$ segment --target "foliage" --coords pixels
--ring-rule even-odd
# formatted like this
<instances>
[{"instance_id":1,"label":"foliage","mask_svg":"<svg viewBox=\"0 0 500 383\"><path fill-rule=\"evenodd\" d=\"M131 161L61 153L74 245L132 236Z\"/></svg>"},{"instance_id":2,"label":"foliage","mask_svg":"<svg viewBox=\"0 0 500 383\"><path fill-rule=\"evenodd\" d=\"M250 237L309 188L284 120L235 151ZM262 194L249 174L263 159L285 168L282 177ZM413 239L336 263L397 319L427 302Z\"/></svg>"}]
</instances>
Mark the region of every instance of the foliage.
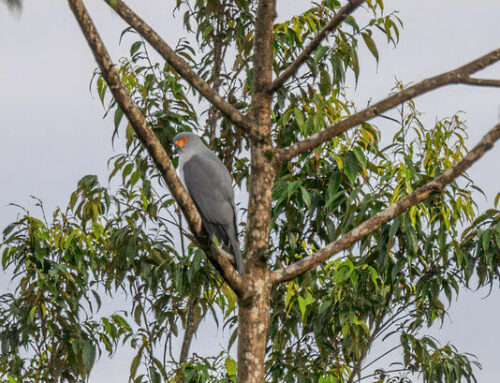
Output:
<instances>
[{"instance_id":1,"label":"foliage","mask_svg":"<svg viewBox=\"0 0 500 383\"><path fill-rule=\"evenodd\" d=\"M10 11L20 11L22 8L23 3L22 0L2 0L2 2L6 4Z\"/></svg>"},{"instance_id":2,"label":"foliage","mask_svg":"<svg viewBox=\"0 0 500 383\"><path fill-rule=\"evenodd\" d=\"M91 82L108 114L113 114L114 134L124 151L110 159L110 186L102 186L95 176L82 177L66 209L57 209L49 218L37 218L26 211L3 231L2 266L12 272L16 290L0 296L0 379L25 382L86 380L98 356L111 355L125 343L137 352L130 365L130 382L235 382L236 363L227 352L236 340L236 297L201 253L190 241L173 200L161 182L156 169L113 99L98 71ZM424 381L474 381L472 357L422 334L426 329L445 318L449 304L462 287L493 286L500 260L500 212L496 207L479 214L474 199L477 188L469 178L407 211L326 265L273 289L267 360L268 382L351 382L358 376L373 376L380 381L395 382L399 373L420 374ZM269 258L273 268L288 265L332 241L451 167L465 155L466 128L459 115L439 120L431 128L425 127L412 100L395 115L385 116L392 126L393 136L384 140L377 125L367 123L280 168L273 192L272 234ZM395 13L385 14L382 0L367 2L365 14L357 20L351 15L327 43L319 47L300 72L279 91L273 105L273 135L277 146L288 146L353 113L354 106L344 93L346 83L357 82L361 68L358 51L367 48L378 61L377 42L382 35L390 44L398 44L401 22ZM119 60L120 77L171 156L171 139L179 130L197 131L218 152L242 189L248 186L248 147L243 135L215 110L198 99L192 88L167 64L153 63L146 44L127 28L121 37L131 38L130 57ZM180 40L175 51L238 110L248 111L252 89L255 1L177 0L176 9L192 39ZM323 0L304 13L274 26L274 72L280 73L342 5L338 0ZM168 352L173 338L185 336L185 329L198 324L208 313L218 325L233 331L226 351L211 358L194 354L185 362ZM390 358L400 363L397 368L386 368L380 359L364 363L371 346L391 336L398 344ZM126 303L121 312L106 313L105 300L122 298Z\"/></svg>"}]
</instances>

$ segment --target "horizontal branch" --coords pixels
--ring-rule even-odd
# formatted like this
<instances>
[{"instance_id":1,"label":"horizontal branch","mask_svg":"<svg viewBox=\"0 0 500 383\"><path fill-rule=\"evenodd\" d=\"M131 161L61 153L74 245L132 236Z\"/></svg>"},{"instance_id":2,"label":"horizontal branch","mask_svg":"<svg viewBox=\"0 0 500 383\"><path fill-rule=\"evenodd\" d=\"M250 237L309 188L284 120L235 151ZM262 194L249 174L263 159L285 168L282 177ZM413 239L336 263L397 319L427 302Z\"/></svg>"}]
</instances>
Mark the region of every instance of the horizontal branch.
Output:
<instances>
[{"instance_id":1,"label":"horizontal branch","mask_svg":"<svg viewBox=\"0 0 500 383\"><path fill-rule=\"evenodd\" d=\"M165 150L138 107L134 103L120 79L107 50L84 5L82 0L68 0L69 5L75 16L99 66L103 76L118 104L127 117L140 140L150 154L173 196L179 205L186 219L200 246L228 284L238 295L244 291L242 278L231 264L231 256L217 247L203 230L201 218L193 202L181 182L172 163Z\"/></svg>"},{"instance_id":2,"label":"horizontal branch","mask_svg":"<svg viewBox=\"0 0 500 383\"><path fill-rule=\"evenodd\" d=\"M430 91L446 85L455 84L470 84L471 79L470 75L477 72L494 63L500 61L500 49L497 49L467 64L456 69L424 80L412 86L382 100L369 107L354 114L323 130L307 138L288 147L283 148L278 151L277 159L282 162L287 161L296 156L311 150L316 147L344 133L350 129L379 115L407 101Z\"/></svg>"},{"instance_id":3,"label":"horizontal branch","mask_svg":"<svg viewBox=\"0 0 500 383\"><path fill-rule=\"evenodd\" d=\"M338 12L318 33L309 44L291 64L272 82L268 89L268 93L272 93L279 89L289 78L296 74L299 69L302 65L327 37L329 33L336 29L352 12L362 4L366 0L349 0L348 4L341 8Z\"/></svg>"},{"instance_id":4,"label":"horizontal branch","mask_svg":"<svg viewBox=\"0 0 500 383\"><path fill-rule=\"evenodd\" d=\"M128 24L138 32L179 74L184 79L236 126L249 132L252 128L252 124L248 119L219 95L205 80L192 70L190 65L183 60L151 27L124 3L120 0L105 0L108 5Z\"/></svg>"},{"instance_id":5,"label":"horizontal branch","mask_svg":"<svg viewBox=\"0 0 500 383\"><path fill-rule=\"evenodd\" d=\"M478 86L493 87L500 87L500 79L486 79L469 77L463 80L462 83L465 84Z\"/></svg>"},{"instance_id":6,"label":"horizontal branch","mask_svg":"<svg viewBox=\"0 0 500 383\"><path fill-rule=\"evenodd\" d=\"M419 188L409 195L390 206L347 233L337 240L331 243L309 256L285 268L273 271L271 279L273 283L277 283L290 280L318 266L336 254L351 247L356 242L378 229L385 223L401 214L413 206L417 205L428 198L435 192L440 192L449 184L466 171L469 167L483 156L494 144L500 137L500 124L498 124L484 136L482 140L461 160L451 168L447 170L440 176Z\"/></svg>"}]
</instances>

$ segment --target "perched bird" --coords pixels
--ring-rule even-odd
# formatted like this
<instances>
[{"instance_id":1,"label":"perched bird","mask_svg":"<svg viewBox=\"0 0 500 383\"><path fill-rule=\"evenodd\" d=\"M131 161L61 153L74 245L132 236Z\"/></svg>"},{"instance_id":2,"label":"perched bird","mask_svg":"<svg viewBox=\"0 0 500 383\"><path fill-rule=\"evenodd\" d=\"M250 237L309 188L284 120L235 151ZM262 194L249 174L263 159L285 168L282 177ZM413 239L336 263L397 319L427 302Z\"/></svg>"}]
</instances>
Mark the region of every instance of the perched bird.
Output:
<instances>
[{"instance_id":1,"label":"perched bird","mask_svg":"<svg viewBox=\"0 0 500 383\"><path fill-rule=\"evenodd\" d=\"M203 226L210 236L216 236L219 242L230 247L234 256L238 272L243 275L244 265L238 239L236 220L236 210L234 200L234 192L230 174L222 162L202 141L197 135L187 132L181 132L174 137L174 142L179 148L179 169L181 180L189 193L202 219Z\"/></svg>"}]
</instances>

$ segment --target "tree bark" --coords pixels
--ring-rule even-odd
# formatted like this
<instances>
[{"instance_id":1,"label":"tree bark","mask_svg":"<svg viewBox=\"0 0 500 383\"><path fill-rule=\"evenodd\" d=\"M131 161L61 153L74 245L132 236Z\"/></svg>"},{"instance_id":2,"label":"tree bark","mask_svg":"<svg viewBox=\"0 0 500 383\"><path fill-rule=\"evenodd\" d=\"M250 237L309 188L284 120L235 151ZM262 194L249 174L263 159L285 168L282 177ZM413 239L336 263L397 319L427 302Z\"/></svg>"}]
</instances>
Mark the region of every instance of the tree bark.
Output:
<instances>
[{"instance_id":1,"label":"tree bark","mask_svg":"<svg viewBox=\"0 0 500 383\"><path fill-rule=\"evenodd\" d=\"M182 344L180 356L179 360L179 364L183 364L187 362L192 341L197 331L199 325L204 315L200 315L198 319L195 316L195 308L198 302L197 303L198 298L188 304L188 310L187 314L185 332Z\"/></svg>"},{"instance_id":2,"label":"tree bark","mask_svg":"<svg viewBox=\"0 0 500 383\"><path fill-rule=\"evenodd\" d=\"M252 263L247 271L247 290L248 294L243 298L239 299L238 355L238 368L237 383L263 383L265 375L265 359L267 336L270 318L270 298L271 284L269 280L270 274L268 269L264 266L256 267Z\"/></svg>"},{"instance_id":3,"label":"tree bark","mask_svg":"<svg viewBox=\"0 0 500 383\"><path fill-rule=\"evenodd\" d=\"M249 184L249 195L248 218L246 237L246 254L247 264L244 278L245 286L245 293L239 300L238 355L238 367L237 382L242 383L263 383L265 375L265 352L270 316L270 272L267 257L273 182L275 173L274 150L271 137L271 107L272 97L267 90L272 80L273 42L273 26L276 15L275 0L260 0L258 5L255 29L254 52L254 71L253 94L250 115L255 128L250 138L251 150L251 168Z\"/></svg>"},{"instance_id":4,"label":"tree bark","mask_svg":"<svg viewBox=\"0 0 500 383\"><path fill-rule=\"evenodd\" d=\"M500 80L498 79L490 79L478 78L468 77L463 80L462 83L468 85L480 86L491 87L500 87Z\"/></svg>"}]
</instances>

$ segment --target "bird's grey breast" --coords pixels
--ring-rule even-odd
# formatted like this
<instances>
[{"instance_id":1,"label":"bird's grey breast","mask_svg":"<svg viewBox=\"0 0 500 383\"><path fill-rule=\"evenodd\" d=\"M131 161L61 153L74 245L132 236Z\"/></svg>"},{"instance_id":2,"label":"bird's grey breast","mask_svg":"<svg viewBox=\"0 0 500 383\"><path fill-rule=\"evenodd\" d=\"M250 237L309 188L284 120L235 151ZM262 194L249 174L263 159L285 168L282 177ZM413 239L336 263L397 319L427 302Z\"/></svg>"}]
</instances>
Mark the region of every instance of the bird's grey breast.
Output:
<instances>
[{"instance_id":1,"label":"bird's grey breast","mask_svg":"<svg viewBox=\"0 0 500 383\"><path fill-rule=\"evenodd\" d=\"M197 155L197 153L193 150L188 150L180 153L179 157L178 166L180 178L185 187L187 188L187 184L186 184L184 167L193 157Z\"/></svg>"},{"instance_id":2,"label":"bird's grey breast","mask_svg":"<svg viewBox=\"0 0 500 383\"><path fill-rule=\"evenodd\" d=\"M179 174L181 181L183 184L186 189L187 187L184 177L184 173L183 169L186 162L186 155L182 154L180 156L179 154L178 166ZM191 156L192 155L189 155L189 159Z\"/></svg>"}]
</instances>

